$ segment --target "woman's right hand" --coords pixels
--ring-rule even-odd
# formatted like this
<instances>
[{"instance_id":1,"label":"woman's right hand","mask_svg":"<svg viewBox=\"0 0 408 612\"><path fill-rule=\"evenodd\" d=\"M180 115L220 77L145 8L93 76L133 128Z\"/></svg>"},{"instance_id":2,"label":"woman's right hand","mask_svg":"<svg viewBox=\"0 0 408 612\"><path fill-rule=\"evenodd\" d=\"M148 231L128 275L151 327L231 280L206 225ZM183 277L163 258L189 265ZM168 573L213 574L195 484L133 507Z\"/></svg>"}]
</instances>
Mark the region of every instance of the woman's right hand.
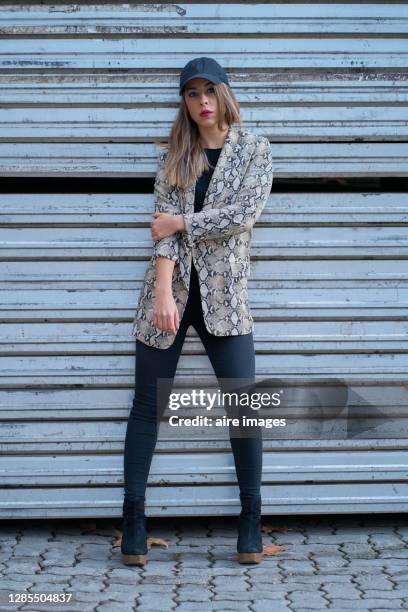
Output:
<instances>
[{"instance_id":1,"label":"woman's right hand","mask_svg":"<svg viewBox=\"0 0 408 612\"><path fill-rule=\"evenodd\" d=\"M174 335L177 333L179 326L179 315L176 303L172 294L170 291L156 293L153 314L153 324L160 330L169 332Z\"/></svg>"}]
</instances>

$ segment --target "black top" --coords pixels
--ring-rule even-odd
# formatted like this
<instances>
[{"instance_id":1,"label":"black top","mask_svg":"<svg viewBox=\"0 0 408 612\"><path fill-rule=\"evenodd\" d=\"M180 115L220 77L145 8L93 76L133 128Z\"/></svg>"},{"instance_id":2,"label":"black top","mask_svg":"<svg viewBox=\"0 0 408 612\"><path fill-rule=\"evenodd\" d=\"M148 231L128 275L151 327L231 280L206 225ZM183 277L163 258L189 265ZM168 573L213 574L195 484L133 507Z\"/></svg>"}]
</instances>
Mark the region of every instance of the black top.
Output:
<instances>
[{"instance_id":1,"label":"black top","mask_svg":"<svg viewBox=\"0 0 408 612\"><path fill-rule=\"evenodd\" d=\"M214 168L210 168L209 170L202 173L202 174L196 182L195 191L194 212L199 212L201 211L207 189L213 173L215 167L217 163L222 147L220 148L211 149L209 148L205 148L206 155L209 162Z\"/></svg>"},{"instance_id":2,"label":"black top","mask_svg":"<svg viewBox=\"0 0 408 612\"><path fill-rule=\"evenodd\" d=\"M213 149L205 148L206 155L209 162L214 168L211 168L207 171L202 173L202 174L196 182L195 191L194 212L199 212L201 211L207 189L219 157L222 147ZM192 262L191 273L190 292L195 296L197 296L200 300L200 292L198 276L193 260Z\"/></svg>"}]
</instances>

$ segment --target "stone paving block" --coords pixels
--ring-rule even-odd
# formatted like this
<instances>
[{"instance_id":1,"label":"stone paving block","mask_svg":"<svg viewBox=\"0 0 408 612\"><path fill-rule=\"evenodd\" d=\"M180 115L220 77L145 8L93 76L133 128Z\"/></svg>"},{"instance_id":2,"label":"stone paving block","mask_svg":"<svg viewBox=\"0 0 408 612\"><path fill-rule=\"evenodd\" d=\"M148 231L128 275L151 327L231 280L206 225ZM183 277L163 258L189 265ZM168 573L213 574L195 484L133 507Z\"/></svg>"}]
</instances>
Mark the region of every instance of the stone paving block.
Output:
<instances>
[{"instance_id":1,"label":"stone paving block","mask_svg":"<svg viewBox=\"0 0 408 612\"><path fill-rule=\"evenodd\" d=\"M181 595L177 594L177 601L180 602L188 602L192 603L194 602L207 603L207 606L211 600L212 596L213 598L213 593L206 594L193 592L190 594L186 593Z\"/></svg>"},{"instance_id":2,"label":"stone paving block","mask_svg":"<svg viewBox=\"0 0 408 612\"><path fill-rule=\"evenodd\" d=\"M210 592L213 587L212 584L212 578L209 578L201 581L195 580L190 577L186 577L186 578L182 580L180 584L178 585L179 587L184 586L188 588L197 587L197 588L208 589Z\"/></svg>"},{"instance_id":3,"label":"stone paving block","mask_svg":"<svg viewBox=\"0 0 408 612\"><path fill-rule=\"evenodd\" d=\"M162 611L171 609L171 608L176 606L175 594L173 597L167 596L161 596L159 601L156 594L152 593L150 594L143 594L138 598L137 603L143 611L147 608L155 608Z\"/></svg>"},{"instance_id":4,"label":"stone paving block","mask_svg":"<svg viewBox=\"0 0 408 612\"><path fill-rule=\"evenodd\" d=\"M314 543L303 543L305 544L288 545L288 551L295 552L299 552L307 555L311 553L314 554L341 554L341 544L336 543L332 544Z\"/></svg>"},{"instance_id":5,"label":"stone paving block","mask_svg":"<svg viewBox=\"0 0 408 612\"><path fill-rule=\"evenodd\" d=\"M321 535L312 535L308 536L307 541L308 544L314 544L312 543L321 544L325 543L330 544L341 544L349 542L359 543L364 544L369 544L368 537L370 536L362 530L362 532L354 535L349 534L349 535L340 533L336 534L327 533L327 534L322 533Z\"/></svg>"},{"instance_id":6,"label":"stone paving block","mask_svg":"<svg viewBox=\"0 0 408 612\"><path fill-rule=\"evenodd\" d=\"M248 578L251 583L255 585L264 585L269 584L275 588L280 586L282 582L281 577L276 575L272 575L268 572L266 572L254 575L248 572Z\"/></svg>"},{"instance_id":7,"label":"stone paving block","mask_svg":"<svg viewBox=\"0 0 408 612\"><path fill-rule=\"evenodd\" d=\"M252 600L253 596L251 592L243 590L235 591L237 590L231 591L226 589L216 590L215 592L213 600L215 602L219 600L232 601L238 601L247 602Z\"/></svg>"},{"instance_id":8,"label":"stone paving block","mask_svg":"<svg viewBox=\"0 0 408 612\"><path fill-rule=\"evenodd\" d=\"M245 567L238 564L235 559L216 559L211 563L211 568L215 574L219 574L223 571L231 569L231 570L235 570L239 573L245 573ZM265 563L265 560L262 562Z\"/></svg>"},{"instance_id":9,"label":"stone paving block","mask_svg":"<svg viewBox=\"0 0 408 612\"><path fill-rule=\"evenodd\" d=\"M96 606L100 601L104 601L109 599L109 593L97 592L78 591L74 592L73 601L92 603Z\"/></svg>"},{"instance_id":10,"label":"stone paving block","mask_svg":"<svg viewBox=\"0 0 408 612\"><path fill-rule=\"evenodd\" d=\"M393 562L385 566L384 574L385 573L390 576L392 580L396 580L398 582L404 581L408 581L408 566L407 562L402 568L400 565Z\"/></svg>"},{"instance_id":11,"label":"stone paving block","mask_svg":"<svg viewBox=\"0 0 408 612\"><path fill-rule=\"evenodd\" d=\"M140 576L140 572L143 572L143 569L136 566L123 566L119 568L109 569L109 578L137 578Z\"/></svg>"},{"instance_id":12,"label":"stone paving block","mask_svg":"<svg viewBox=\"0 0 408 612\"><path fill-rule=\"evenodd\" d=\"M284 573L299 574L312 574L316 572L316 568L311 561L304 561L288 560L282 559L284 560L279 560L279 564L281 568Z\"/></svg>"},{"instance_id":13,"label":"stone paving block","mask_svg":"<svg viewBox=\"0 0 408 612\"><path fill-rule=\"evenodd\" d=\"M36 561L40 560L42 554L46 552L46 544L37 545L23 544L19 544L14 547L13 554L13 560L22 559Z\"/></svg>"},{"instance_id":14,"label":"stone paving block","mask_svg":"<svg viewBox=\"0 0 408 612\"><path fill-rule=\"evenodd\" d=\"M299 607L298 609L297 607L295 612L316 612L317 609L315 608L311 608ZM348 609L340 608L336 606L335 608L324 608L331 611L332 612L350 612L350 609Z\"/></svg>"},{"instance_id":15,"label":"stone paving block","mask_svg":"<svg viewBox=\"0 0 408 612\"><path fill-rule=\"evenodd\" d=\"M270 536L264 533L263 536L264 540L269 537L271 537L271 542L280 545L285 546L299 546L306 543L306 537L303 533L289 532L283 534L276 532L272 532Z\"/></svg>"},{"instance_id":16,"label":"stone paving block","mask_svg":"<svg viewBox=\"0 0 408 612\"><path fill-rule=\"evenodd\" d=\"M171 572L167 575L143 574L143 579L142 584L146 582L153 584L163 584L172 585L178 582L180 580Z\"/></svg>"},{"instance_id":17,"label":"stone paving block","mask_svg":"<svg viewBox=\"0 0 408 612\"><path fill-rule=\"evenodd\" d=\"M199 551L195 552L187 552L183 554L182 563L192 567L204 568L208 568L211 560L209 555L206 552ZM174 562L173 565L174 567Z\"/></svg>"},{"instance_id":18,"label":"stone paving block","mask_svg":"<svg viewBox=\"0 0 408 612\"><path fill-rule=\"evenodd\" d=\"M193 601L195 602L179 602L176 609L177 612L209 612L213 609L211 603L212 602L199 602ZM250 610L246 606L242 610ZM139 612L144 612L143 610Z\"/></svg>"},{"instance_id":19,"label":"stone paving block","mask_svg":"<svg viewBox=\"0 0 408 612\"><path fill-rule=\"evenodd\" d=\"M386 575L382 574L383 575L364 575L366 576L358 575L355 578L355 583L361 587L365 590L371 588L375 588L389 591L393 589L393 583L388 579Z\"/></svg>"},{"instance_id":20,"label":"stone paving block","mask_svg":"<svg viewBox=\"0 0 408 612\"><path fill-rule=\"evenodd\" d=\"M59 587L59 585L70 581L71 577L69 573L64 575L65 576L59 575L55 575L55 576L50 573L39 573L26 576L27 580L31 580L35 584L39 584L48 583L53 585L54 589Z\"/></svg>"},{"instance_id":21,"label":"stone paving block","mask_svg":"<svg viewBox=\"0 0 408 612\"><path fill-rule=\"evenodd\" d=\"M275 583L271 582L270 589L278 593L288 593L299 590L304 591L315 591L318 589L318 585L314 584L310 584L298 582L289 583L285 582L281 582ZM255 586L259 586L259 588L265 588L265 584L251 581Z\"/></svg>"},{"instance_id":22,"label":"stone paving block","mask_svg":"<svg viewBox=\"0 0 408 612\"><path fill-rule=\"evenodd\" d=\"M349 565L346 566L345 570L351 574L352 573L364 572L369 573L381 573L386 566L385 561L377 558L375 559L351 559Z\"/></svg>"},{"instance_id":23,"label":"stone paving block","mask_svg":"<svg viewBox=\"0 0 408 612\"><path fill-rule=\"evenodd\" d=\"M408 580L400 580L396 578L392 577L389 578L392 583L396 585L396 588L406 590L408 589Z\"/></svg>"},{"instance_id":24,"label":"stone paving block","mask_svg":"<svg viewBox=\"0 0 408 612\"><path fill-rule=\"evenodd\" d=\"M63 547L60 541L56 542L48 543L46 550L46 554L47 558L58 558L63 555L74 558L77 553L81 550L81 545L70 545L64 542Z\"/></svg>"},{"instance_id":25,"label":"stone paving block","mask_svg":"<svg viewBox=\"0 0 408 612\"><path fill-rule=\"evenodd\" d=\"M40 592L44 593L45 592L61 592L65 589L68 590L72 588L68 579L65 583L58 584L52 583L43 583L35 584L29 588L29 592L36 593Z\"/></svg>"},{"instance_id":26,"label":"stone paving block","mask_svg":"<svg viewBox=\"0 0 408 612\"><path fill-rule=\"evenodd\" d=\"M103 602L95 608L97 612L119 612L118 604L115 602ZM120 612L132 612L134 609L133 605L122 602L120 605Z\"/></svg>"},{"instance_id":27,"label":"stone paving block","mask_svg":"<svg viewBox=\"0 0 408 612\"><path fill-rule=\"evenodd\" d=\"M141 595L137 587L130 589L118 589L114 587L109 587L100 592L103 594L103 598L119 602L135 602L137 598ZM95 601L98 601L98 594L95 598ZM160 598L161 600L162 595L161 593ZM155 595L157 599L157 594L155 594Z\"/></svg>"},{"instance_id":28,"label":"stone paving block","mask_svg":"<svg viewBox=\"0 0 408 612\"><path fill-rule=\"evenodd\" d=\"M358 588L350 582L343 584L336 582L332 582L330 583L323 583L322 589L326 594L329 599L334 598L342 598L342 597L350 599L357 598L361 598L362 590Z\"/></svg>"},{"instance_id":29,"label":"stone paving block","mask_svg":"<svg viewBox=\"0 0 408 612\"><path fill-rule=\"evenodd\" d=\"M402 609L402 599L401 601L394 599L390 600L384 599L355 599L351 600L332 598L332 609L336 610L336 606L346 609L363 610L375 610L380 607L384 609L391 610L395 610Z\"/></svg>"},{"instance_id":30,"label":"stone paving block","mask_svg":"<svg viewBox=\"0 0 408 612\"><path fill-rule=\"evenodd\" d=\"M316 612L316 610L320 610L325 609L323 610L328 610L328 608L309 607L308 608L302 607L296 607L295 610L297 612ZM336 610L333 609L333 612L339 612L336 607ZM293 606L291 609L293 610Z\"/></svg>"},{"instance_id":31,"label":"stone paving block","mask_svg":"<svg viewBox=\"0 0 408 612\"><path fill-rule=\"evenodd\" d=\"M206 582L209 578L213 576L215 572L211 567L203 569L201 568L198 569L185 566L182 565L175 573L174 571L174 576L178 578L181 581L188 579L191 580L196 580L199 582ZM222 573L229 572L234 576L233 570L223 570ZM216 572L219 576L221 572Z\"/></svg>"},{"instance_id":32,"label":"stone paving block","mask_svg":"<svg viewBox=\"0 0 408 612\"><path fill-rule=\"evenodd\" d=\"M351 575L343 569L342 569L340 574L340 570L336 570L336 574L331 573L326 570L320 571L313 575L307 575L289 576L285 578L285 583L291 584L292 582L296 583L300 583L315 584L315 585L322 584L325 582L330 582L349 583L351 580Z\"/></svg>"},{"instance_id":33,"label":"stone paving block","mask_svg":"<svg viewBox=\"0 0 408 612\"><path fill-rule=\"evenodd\" d=\"M104 589L105 585L102 577L98 580L81 579L79 576L70 581L72 591L81 591L98 592Z\"/></svg>"},{"instance_id":34,"label":"stone paving block","mask_svg":"<svg viewBox=\"0 0 408 612\"><path fill-rule=\"evenodd\" d=\"M313 593L305 591L293 591L287 595L287 599L293 602L295 608L301 606L325 608L329 603L328 599L324 597L320 592L315 592Z\"/></svg>"},{"instance_id":35,"label":"stone paving block","mask_svg":"<svg viewBox=\"0 0 408 612\"><path fill-rule=\"evenodd\" d=\"M29 603L19 606L19 610L24 610L28 612L55 612L56 608L55 604L46 604L44 603L38 604ZM82 612L82 606L78 606L70 604L67 606L59 604L58 608L59 612Z\"/></svg>"},{"instance_id":36,"label":"stone paving block","mask_svg":"<svg viewBox=\"0 0 408 612\"><path fill-rule=\"evenodd\" d=\"M227 580L223 577L214 576L213 583L216 590L225 588L226 587L229 591L233 590L240 591L245 591L249 586L248 577L244 576L236 577L230 576Z\"/></svg>"},{"instance_id":37,"label":"stone paving block","mask_svg":"<svg viewBox=\"0 0 408 612\"><path fill-rule=\"evenodd\" d=\"M165 576L172 572L176 567L177 564L171 561L157 561L148 559L147 563L144 567L144 572L153 573L157 575L163 575Z\"/></svg>"},{"instance_id":38,"label":"stone paving block","mask_svg":"<svg viewBox=\"0 0 408 612\"><path fill-rule=\"evenodd\" d=\"M378 558L382 560L392 559L393 561L394 559L407 560L408 558L408 550L404 550L402 549L398 550L392 549L394 550L388 550L384 549L379 552Z\"/></svg>"},{"instance_id":39,"label":"stone paving block","mask_svg":"<svg viewBox=\"0 0 408 612\"><path fill-rule=\"evenodd\" d=\"M233 611L246 612L251 612L254 610L253 605L249 602L237 602L225 600L218 600L215 602L213 602L212 607L206 612L224 612L228 611L235 612ZM268 610L264 607L262 612ZM279 612L284 612L283 610L279 610Z\"/></svg>"},{"instance_id":40,"label":"stone paving block","mask_svg":"<svg viewBox=\"0 0 408 612\"><path fill-rule=\"evenodd\" d=\"M177 582L170 584L152 584L148 581L146 581L137 585L134 590L139 592L140 594L157 593L159 598L162 592L163 594L173 596L182 585Z\"/></svg>"},{"instance_id":41,"label":"stone paving block","mask_svg":"<svg viewBox=\"0 0 408 612\"><path fill-rule=\"evenodd\" d=\"M140 579L124 578L112 578L108 577L104 582L107 586L114 585L118 588L122 588L123 589L128 588L132 588L137 585L139 586L143 583L143 579L139 578Z\"/></svg>"},{"instance_id":42,"label":"stone paving block","mask_svg":"<svg viewBox=\"0 0 408 612\"><path fill-rule=\"evenodd\" d=\"M254 612L264 612L272 610L270 607L271 601L267 599L259 599L254 602L251 606L251 610ZM295 612L293 608L289 606L289 602L282 598L282 599L277 602L273 601L273 611L278 612Z\"/></svg>"},{"instance_id":43,"label":"stone paving block","mask_svg":"<svg viewBox=\"0 0 408 612\"><path fill-rule=\"evenodd\" d=\"M14 550L14 546L9 545L5 543L0 542L0 549L2 558L7 559L11 558L13 554Z\"/></svg>"},{"instance_id":44,"label":"stone paving block","mask_svg":"<svg viewBox=\"0 0 408 612\"><path fill-rule=\"evenodd\" d=\"M285 591L278 592L271 589L257 587L251 588L248 592L251 594L254 601L258 601L260 599L270 600L270 607L275 606L275 601L280 602L285 595L289 599Z\"/></svg>"},{"instance_id":45,"label":"stone paving block","mask_svg":"<svg viewBox=\"0 0 408 612\"><path fill-rule=\"evenodd\" d=\"M40 570L41 568L39 561L35 559L31 561L25 558L17 559L11 558L7 564L7 568L4 570L4 574L7 575L14 573L25 574L30 574Z\"/></svg>"},{"instance_id":46,"label":"stone paving block","mask_svg":"<svg viewBox=\"0 0 408 612\"><path fill-rule=\"evenodd\" d=\"M378 598L382 599L386 596L387 599L400 599L408 597L408 589L401 589L397 588L394 590L387 590L386 592L382 589L364 589L363 598L372 598L370 599Z\"/></svg>"},{"instance_id":47,"label":"stone paving block","mask_svg":"<svg viewBox=\"0 0 408 612\"><path fill-rule=\"evenodd\" d=\"M320 566L329 567L333 567L333 569L341 567L347 567L349 563L340 553L334 554L322 554L318 553L316 554L312 554L312 560Z\"/></svg>"},{"instance_id":48,"label":"stone paving block","mask_svg":"<svg viewBox=\"0 0 408 612\"><path fill-rule=\"evenodd\" d=\"M45 566L41 573L44 575L48 574L53 575L69 575L73 577L78 576L99 577L101 573L99 568L84 568L79 565L66 567L57 565L51 566Z\"/></svg>"},{"instance_id":49,"label":"stone paving block","mask_svg":"<svg viewBox=\"0 0 408 612\"><path fill-rule=\"evenodd\" d=\"M31 580L27 581L16 581L11 577L8 579L2 579L1 584L1 589L4 591L23 592L33 585L35 583Z\"/></svg>"},{"instance_id":50,"label":"stone paving block","mask_svg":"<svg viewBox=\"0 0 408 612\"><path fill-rule=\"evenodd\" d=\"M93 571L95 570L100 572L104 572L108 569L112 562L109 558L97 560L98 559L81 559L79 555L78 558L75 562L76 563L76 567L80 567L85 574L88 571Z\"/></svg>"},{"instance_id":51,"label":"stone paving block","mask_svg":"<svg viewBox=\"0 0 408 612\"><path fill-rule=\"evenodd\" d=\"M370 540L376 547L381 548L399 548L405 544L402 541L400 536L397 533L391 532L389 533L377 533L371 534Z\"/></svg>"},{"instance_id":52,"label":"stone paving block","mask_svg":"<svg viewBox=\"0 0 408 612\"><path fill-rule=\"evenodd\" d=\"M43 559L41 562L41 567L45 569L47 568L51 568L51 571L54 566L56 566L64 568L70 568L74 566L75 562L75 558L69 559L65 556L61 555L60 559L54 559L56 560L48 559ZM106 560L104 565L106 566Z\"/></svg>"},{"instance_id":53,"label":"stone paving block","mask_svg":"<svg viewBox=\"0 0 408 612\"><path fill-rule=\"evenodd\" d=\"M169 548L173 549L180 550L185 547L186 548L190 547L195 550L195 549L199 549L206 550L213 545L218 543L218 540L210 537L201 538L195 537L189 537L187 538L182 538L169 544ZM229 545L229 542L221 541L220 544Z\"/></svg>"}]
</instances>

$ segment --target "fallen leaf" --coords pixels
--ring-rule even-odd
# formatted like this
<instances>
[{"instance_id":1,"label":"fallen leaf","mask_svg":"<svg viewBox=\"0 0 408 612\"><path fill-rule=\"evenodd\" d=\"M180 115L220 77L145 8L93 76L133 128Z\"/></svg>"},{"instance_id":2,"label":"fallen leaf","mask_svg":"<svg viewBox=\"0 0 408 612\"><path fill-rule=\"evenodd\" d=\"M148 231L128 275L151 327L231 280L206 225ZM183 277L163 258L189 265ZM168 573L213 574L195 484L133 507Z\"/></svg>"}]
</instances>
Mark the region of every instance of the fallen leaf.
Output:
<instances>
[{"instance_id":1,"label":"fallen leaf","mask_svg":"<svg viewBox=\"0 0 408 612\"><path fill-rule=\"evenodd\" d=\"M154 545L162 545L168 548L168 544L167 541L161 538L148 537L147 540L148 549L150 550L151 546Z\"/></svg>"},{"instance_id":2,"label":"fallen leaf","mask_svg":"<svg viewBox=\"0 0 408 612\"><path fill-rule=\"evenodd\" d=\"M286 533L289 529L288 527L284 526L278 526L266 525L262 525L262 532L269 534L270 533L274 531L282 533Z\"/></svg>"},{"instance_id":3,"label":"fallen leaf","mask_svg":"<svg viewBox=\"0 0 408 612\"><path fill-rule=\"evenodd\" d=\"M115 528L114 530L115 532L116 539L112 546L113 548L122 546L121 545L122 537L122 532L119 530Z\"/></svg>"},{"instance_id":4,"label":"fallen leaf","mask_svg":"<svg viewBox=\"0 0 408 612\"><path fill-rule=\"evenodd\" d=\"M160 545L164 546L168 549L168 545L167 541L161 538L149 537L147 537L147 546L149 550L151 549L152 545ZM112 544L112 548L119 547L121 546L122 538L122 533L119 529L115 529L116 541Z\"/></svg>"},{"instance_id":5,"label":"fallen leaf","mask_svg":"<svg viewBox=\"0 0 408 612\"><path fill-rule=\"evenodd\" d=\"M266 556L271 556L277 554L286 550L286 547L278 545L272 544L270 545L263 545L263 554Z\"/></svg>"}]
</instances>

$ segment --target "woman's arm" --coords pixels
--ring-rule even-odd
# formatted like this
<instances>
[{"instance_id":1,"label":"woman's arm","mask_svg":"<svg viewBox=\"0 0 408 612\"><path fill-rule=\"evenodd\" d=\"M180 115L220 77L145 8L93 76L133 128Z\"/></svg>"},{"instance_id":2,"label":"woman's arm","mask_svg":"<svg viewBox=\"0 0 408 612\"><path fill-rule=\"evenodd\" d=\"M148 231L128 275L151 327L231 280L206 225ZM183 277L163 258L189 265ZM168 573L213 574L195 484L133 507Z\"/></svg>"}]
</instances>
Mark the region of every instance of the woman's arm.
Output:
<instances>
[{"instance_id":1,"label":"woman's arm","mask_svg":"<svg viewBox=\"0 0 408 612\"><path fill-rule=\"evenodd\" d=\"M172 280L174 267L179 258L179 236L173 234L154 241L153 256L156 267L155 298L153 316L153 322L154 326L161 330L176 334L179 326L179 315L172 291ZM170 189L164 173L164 160L167 152L160 154L158 170L156 176L154 189L155 213L159 212L164 213L171 213L175 214L179 212L170 196Z\"/></svg>"},{"instance_id":2,"label":"woman's arm","mask_svg":"<svg viewBox=\"0 0 408 612\"><path fill-rule=\"evenodd\" d=\"M170 193L171 188L169 185L164 172L164 162L167 152L165 151L159 155L158 169L155 180L154 189L154 196L155 212L170 213L168 214L176 215L180 212L180 208L176 206L175 202L172 199ZM171 259L176 263L179 259L179 237L175 232L173 234L154 241L153 252L154 259L160 256Z\"/></svg>"},{"instance_id":3,"label":"woman's arm","mask_svg":"<svg viewBox=\"0 0 408 612\"><path fill-rule=\"evenodd\" d=\"M179 222L179 231L184 231L194 240L209 238L216 238L243 232L251 228L260 216L270 194L273 180L273 165L272 152L269 141L264 137L260 137L260 141L255 149L255 153L250 162L242 182L242 186L233 204L218 208L208 209L195 213L186 213L180 216L184 220Z\"/></svg>"},{"instance_id":4,"label":"woman's arm","mask_svg":"<svg viewBox=\"0 0 408 612\"><path fill-rule=\"evenodd\" d=\"M158 256L156 259L156 271L155 300L153 315L153 323L157 328L171 333L176 335L179 325L179 315L172 291L172 278L175 262L169 258Z\"/></svg>"}]
</instances>

